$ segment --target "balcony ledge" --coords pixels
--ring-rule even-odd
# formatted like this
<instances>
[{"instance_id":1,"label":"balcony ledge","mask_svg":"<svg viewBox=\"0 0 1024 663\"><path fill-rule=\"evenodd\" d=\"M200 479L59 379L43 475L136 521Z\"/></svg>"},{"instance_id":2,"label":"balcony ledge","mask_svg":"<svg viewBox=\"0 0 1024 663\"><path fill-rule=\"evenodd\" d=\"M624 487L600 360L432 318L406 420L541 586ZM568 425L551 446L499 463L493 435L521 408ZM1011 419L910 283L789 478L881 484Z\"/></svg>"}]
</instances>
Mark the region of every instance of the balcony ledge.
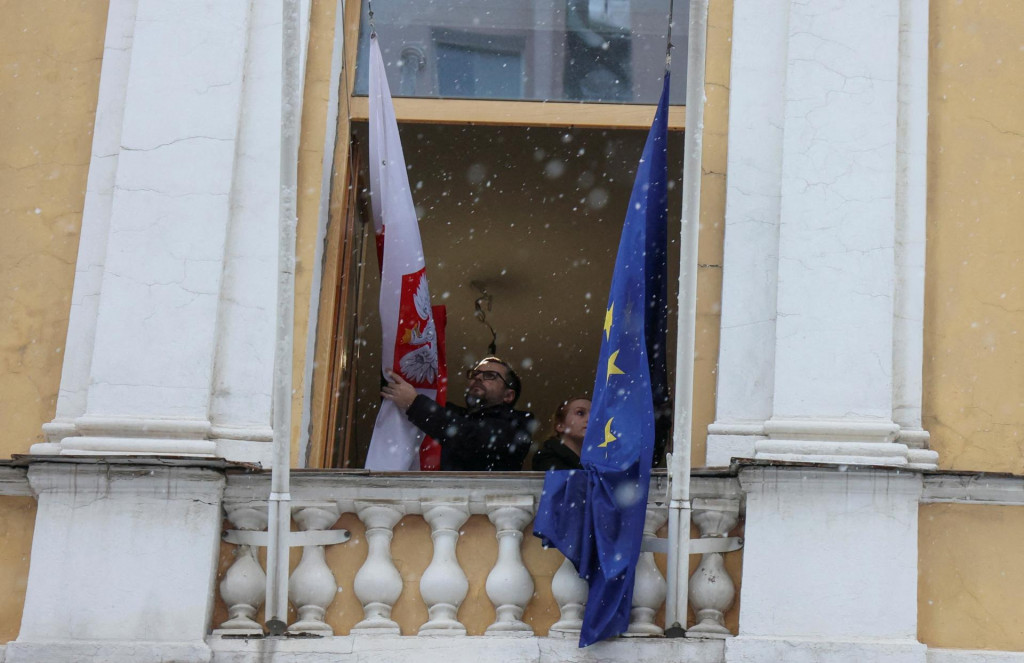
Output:
<instances>
[{"instance_id":1,"label":"balcony ledge","mask_svg":"<svg viewBox=\"0 0 1024 663\"><path fill-rule=\"evenodd\" d=\"M214 652L213 663L253 663L270 660L276 663L341 663L372 660L376 663L404 663L412 659L419 663L455 663L461 661L487 661L491 663L559 663L585 660L606 663L635 663L640 646L645 660L686 661L690 663L721 663L724 659L724 641L720 639L705 639L650 637L644 638L618 638L596 644L581 650L575 639L540 637L466 636L460 637L350 636L284 638L246 638L212 635L206 641Z\"/></svg>"}]
</instances>

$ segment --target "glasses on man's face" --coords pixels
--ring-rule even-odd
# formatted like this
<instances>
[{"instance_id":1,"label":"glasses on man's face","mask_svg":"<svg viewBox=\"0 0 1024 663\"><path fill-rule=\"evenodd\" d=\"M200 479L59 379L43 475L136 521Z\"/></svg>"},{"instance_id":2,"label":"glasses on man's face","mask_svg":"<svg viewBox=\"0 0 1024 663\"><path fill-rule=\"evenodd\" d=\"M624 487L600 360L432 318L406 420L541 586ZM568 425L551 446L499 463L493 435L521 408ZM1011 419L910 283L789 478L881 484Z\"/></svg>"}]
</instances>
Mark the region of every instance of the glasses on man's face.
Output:
<instances>
[{"instance_id":1,"label":"glasses on man's face","mask_svg":"<svg viewBox=\"0 0 1024 663\"><path fill-rule=\"evenodd\" d=\"M496 380L500 380L507 386L508 384L504 377L496 371L471 369L467 371L466 375L469 380L479 379L485 382L490 382Z\"/></svg>"}]
</instances>

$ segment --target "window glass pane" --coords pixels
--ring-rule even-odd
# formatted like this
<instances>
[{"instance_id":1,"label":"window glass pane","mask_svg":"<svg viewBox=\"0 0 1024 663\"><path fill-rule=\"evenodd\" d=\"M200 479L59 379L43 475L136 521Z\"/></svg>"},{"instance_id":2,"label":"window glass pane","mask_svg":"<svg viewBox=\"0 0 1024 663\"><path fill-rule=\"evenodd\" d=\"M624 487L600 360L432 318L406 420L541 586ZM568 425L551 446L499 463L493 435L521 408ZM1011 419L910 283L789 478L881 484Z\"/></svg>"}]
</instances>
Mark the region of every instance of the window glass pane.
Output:
<instances>
[{"instance_id":1,"label":"window glass pane","mask_svg":"<svg viewBox=\"0 0 1024 663\"><path fill-rule=\"evenodd\" d=\"M513 52L509 53L483 50L471 47L441 43L437 45L439 90L441 96L446 97L494 98L501 99L516 98L522 95L522 85L523 71L521 54Z\"/></svg>"},{"instance_id":2,"label":"window glass pane","mask_svg":"<svg viewBox=\"0 0 1024 663\"><path fill-rule=\"evenodd\" d=\"M661 88L660 79L664 70L670 0L398 0L374 4L374 20L393 96L398 97L571 101L656 104ZM681 105L685 99L687 0L675 0L672 103ZM363 5L355 94L367 94L368 19Z\"/></svg>"}]
</instances>

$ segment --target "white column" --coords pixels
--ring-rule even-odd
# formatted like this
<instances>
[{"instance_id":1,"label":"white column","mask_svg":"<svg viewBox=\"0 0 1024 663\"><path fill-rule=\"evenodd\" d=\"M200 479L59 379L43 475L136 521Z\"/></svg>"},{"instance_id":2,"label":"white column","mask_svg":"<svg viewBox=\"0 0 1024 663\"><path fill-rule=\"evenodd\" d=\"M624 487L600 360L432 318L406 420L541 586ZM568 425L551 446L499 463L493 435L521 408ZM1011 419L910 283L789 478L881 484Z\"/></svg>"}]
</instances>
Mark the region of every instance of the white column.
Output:
<instances>
[{"instance_id":1,"label":"white column","mask_svg":"<svg viewBox=\"0 0 1024 663\"><path fill-rule=\"evenodd\" d=\"M773 416L765 425L770 441L758 444L759 457L812 458L818 455L873 457L872 443L893 441L899 428L892 420L892 337L894 274L898 53L898 10L890 0L868 0L829 8L795 2L790 5L783 149ZM853 442L857 449L845 454L833 443L818 451L819 441ZM881 462L898 462L899 458L882 452Z\"/></svg>"},{"instance_id":2,"label":"white column","mask_svg":"<svg viewBox=\"0 0 1024 663\"><path fill-rule=\"evenodd\" d=\"M466 635L466 628L457 619L458 609L468 592L469 583L456 558L456 548L460 535L459 529L464 525L469 516L468 500L437 500L429 499L422 502L423 517L431 527L431 536L433 543L433 555L430 563L420 579L420 592L428 608L429 620L419 628L418 635Z\"/></svg>"},{"instance_id":3,"label":"white column","mask_svg":"<svg viewBox=\"0 0 1024 663\"><path fill-rule=\"evenodd\" d=\"M390 546L393 535L393 528L404 515L404 509L398 504L380 501L356 501L355 506L358 517L365 524L368 556L354 578L354 591L363 606L364 618L352 628L351 633L398 635L400 631L398 624L390 618L392 607L401 594L403 585L401 576L392 560Z\"/></svg>"},{"instance_id":4,"label":"white column","mask_svg":"<svg viewBox=\"0 0 1024 663\"><path fill-rule=\"evenodd\" d=\"M934 455L909 453L906 440L922 445L920 426L921 293L923 289L923 160L926 86L921 84L920 59L927 54L927 13L916 0L866 0L858 3L736 0L734 19L721 349L716 422L709 428L708 465L724 465L732 455L780 460L903 465L934 461ZM900 437L902 424L919 432Z\"/></svg>"},{"instance_id":5,"label":"white column","mask_svg":"<svg viewBox=\"0 0 1024 663\"><path fill-rule=\"evenodd\" d=\"M655 563L653 552L642 552L637 562L629 628L625 636L655 636L664 634L664 630L654 623L655 615L664 602L667 591L666 581ZM645 539L656 538L656 532L666 523L668 516L667 506L663 504L647 504L643 535Z\"/></svg>"},{"instance_id":6,"label":"white column","mask_svg":"<svg viewBox=\"0 0 1024 663\"><path fill-rule=\"evenodd\" d=\"M336 597L338 586L333 573L325 561L325 545L304 545L299 565L293 571L289 580L289 599L296 609L297 621L288 627L290 633L311 633L323 635L333 635L333 630L325 621L326 610ZM332 502L296 506L293 510L293 517L303 531L320 531L330 529L337 521L340 516L338 505Z\"/></svg>"},{"instance_id":7,"label":"white column","mask_svg":"<svg viewBox=\"0 0 1024 663\"><path fill-rule=\"evenodd\" d=\"M897 156L898 178L896 206L897 220L896 247L897 286L895 299L894 404L894 421L901 426L898 440L909 447L908 458L910 466L925 469L938 467L937 453L928 449L929 433L922 429L921 415L923 355L924 282L927 197L928 69L928 36L929 0L900 0L899 148Z\"/></svg>"},{"instance_id":8,"label":"white column","mask_svg":"<svg viewBox=\"0 0 1024 663\"><path fill-rule=\"evenodd\" d=\"M245 54L245 81L235 166L217 334L213 392L210 405L211 435L220 457L272 465L271 395L275 336L279 204L282 49L281 3L258 0L253 3L248 48ZM309 20L307 14L300 14L302 22Z\"/></svg>"},{"instance_id":9,"label":"white column","mask_svg":"<svg viewBox=\"0 0 1024 663\"><path fill-rule=\"evenodd\" d=\"M688 597L695 615L696 623L687 632L718 636L727 636L731 634L724 624L724 613L731 608L735 600L735 585L724 566L724 557L722 553L707 553L702 555L700 563L689 581ZM740 500L696 498L693 505L693 520L700 530L701 538L724 538L737 525Z\"/></svg>"},{"instance_id":10,"label":"white column","mask_svg":"<svg viewBox=\"0 0 1024 663\"><path fill-rule=\"evenodd\" d=\"M205 641L211 613L222 520L221 501L225 478L217 471L193 467L125 466L101 464L39 463L29 468L29 481L38 499L29 576L18 641L7 644L6 662L103 660L128 663L142 660L208 663L212 654Z\"/></svg>"},{"instance_id":11,"label":"white column","mask_svg":"<svg viewBox=\"0 0 1024 663\"><path fill-rule=\"evenodd\" d=\"M265 599L266 589L266 575L258 560L258 547L242 544L235 547L235 561L228 570L219 586L221 598L227 607L229 619L221 624L215 634L262 635L264 630L254 618ZM267 528L268 512L266 502L253 502L244 504L224 505L227 518L238 530L261 531Z\"/></svg>"},{"instance_id":12,"label":"white column","mask_svg":"<svg viewBox=\"0 0 1024 663\"><path fill-rule=\"evenodd\" d=\"M755 441L764 437L763 423L772 416L775 353L776 294L778 270L783 132L785 108L786 49L789 0L734 0L728 141L727 180L720 345L715 422L709 426L706 465L715 466L728 465L731 457L753 457Z\"/></svg>"},{"instance_id":13,"label":"white column","mask_svg":"<svg viewBox=\"0 0 1024 663\"><path fill-rule=\"evenodd\" d=\"M83 210L83 214L61 381L54 420L43 427L47 442L33 446L32 453L58 453L61 439L78 433L73 422L85 412L95 335L95 327L107 248L107 240L118 165L125 99L129 72L132 61L132 49L138 0L110 0L109 5L90 163Z\"/></svg>"},{"instance_id":14,"label":"white column","mask_svg":"<svg viewBox=\"0 0 1024 663\"><path fill-rule=\"evenodd\" d=\"M726 639L726 661L813 660L828 663L872 661L925 662L925 647L917 642L917 517L922 485L920 474L894 470L852 469L845 471L791 467L752 467L741 470L740 479L746 498L742 593L738 637Z\"/></svg>"},{"instance_id":15,"label":"white column","mask_svg":"<svg viewBox=\"0 0 1024 663\"><path fill-rule=\"evenodd\" d=\"M488 575L485 586L487 594L496 610L496 621L486 629L486 635L518 636L532 636L532 628L520 619L533 594L534 583L522 560L521 549L524 527L532 521L534 510L534 500L532 496L486 498L487 516L495 526L498 543L498 556L495 566Z\"/></svg>"},{"instance_id":16,"label":"white column","mask_svg":"<svg viewBox=\"0 0 1024 663\"><path fill-rule=\"evenodd\" d=\"M61 386L55 420L44 426L48 443L33 446L33 453L219 455L235 460L268 462L275 311L280 117L280 7L274 0L211 4L203 1L111 0L92 157Z\"/></svg>"}]
</instances>

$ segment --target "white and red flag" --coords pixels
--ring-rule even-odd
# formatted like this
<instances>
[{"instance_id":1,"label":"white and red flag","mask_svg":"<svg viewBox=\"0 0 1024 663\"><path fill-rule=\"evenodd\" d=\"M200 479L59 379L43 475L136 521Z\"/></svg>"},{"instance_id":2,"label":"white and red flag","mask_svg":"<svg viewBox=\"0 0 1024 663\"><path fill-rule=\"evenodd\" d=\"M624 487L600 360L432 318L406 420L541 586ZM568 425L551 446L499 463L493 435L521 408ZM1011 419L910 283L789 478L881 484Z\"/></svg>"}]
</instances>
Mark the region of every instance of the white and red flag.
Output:
<instances>
[{"instance_id":1,"label":"white and red flag","mask_svg":"<svg viewBox=\"0 0 1024 663\"><path fill-rule=\"evenodd\" d=\"M430 299L420 235L392 101L376 36L372 34L370 48L369 89L369 145L371 204L381 269L381 285L379 303L382 332L382 373L390 370L399 374L420 393L444 404L446 376L443 347L443 306L437 321ZM433 469L439 455L436 443L424 442L424 436L390 400L383 400L375 424L365 465L366 469L382 471L409 471Z\"/></svg>"}]
</instances>

